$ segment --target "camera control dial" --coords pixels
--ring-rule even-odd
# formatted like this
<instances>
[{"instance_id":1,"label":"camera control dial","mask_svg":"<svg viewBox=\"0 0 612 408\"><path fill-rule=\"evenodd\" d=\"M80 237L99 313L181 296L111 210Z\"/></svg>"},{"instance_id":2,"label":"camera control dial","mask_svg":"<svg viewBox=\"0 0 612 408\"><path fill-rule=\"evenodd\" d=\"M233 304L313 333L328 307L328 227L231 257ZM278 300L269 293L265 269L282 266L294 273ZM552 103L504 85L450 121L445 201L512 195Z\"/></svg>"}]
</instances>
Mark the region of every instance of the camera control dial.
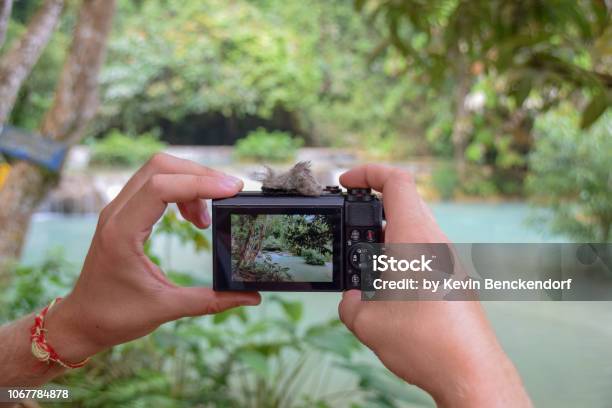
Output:
<instances>
[{"instance_id":1,"label":"camera control dial","mask_svg":"<svg viewBox=\"0 0 612 408\"><path fill-rule=\"evenodd\" d=\"M372 262L374 250L370 245L363 243L360 243L353 245L349 252L349 261L352 267L358 270L364 270L368 268Z\"/></svg>"}]
</instances>

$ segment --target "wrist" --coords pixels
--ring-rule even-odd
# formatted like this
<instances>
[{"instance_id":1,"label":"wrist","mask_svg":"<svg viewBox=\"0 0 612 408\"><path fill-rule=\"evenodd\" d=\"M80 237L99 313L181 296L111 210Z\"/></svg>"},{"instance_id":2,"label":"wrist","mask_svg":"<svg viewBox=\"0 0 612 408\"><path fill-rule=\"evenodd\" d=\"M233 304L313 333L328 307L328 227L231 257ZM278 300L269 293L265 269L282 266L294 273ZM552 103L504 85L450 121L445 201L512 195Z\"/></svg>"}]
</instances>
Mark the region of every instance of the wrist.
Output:
<instances>
[{"instance_id":1,"label":"wrist","mask_svg":"<svg viewBox=\"0 0 612 408\"><path fill-rule=\"evenodd\" d=\"M507 406L524 407L531 407L531 403L516 369L513 364L497 344L495 349L488 352L477 351L477 356L468 357L453 367L446 370L446 375L442 375L443 380L433 385L428 391L440 407L503 407Z\"/></svg>"},{"instance_id":2,"label":"wrist","mask_svg":"<svg viewBox=\"0 0 612 408\"><path fill-rule=\"evenodd\" d=\"M82 361L101 351L103 349L92 340L82 329L78 309L73 303L69 295L68 297L56 303L48 312L45 322L46 335L48 343L52 346L59 356L66 362L75 363Z\"/></svg>"}]
</instances>

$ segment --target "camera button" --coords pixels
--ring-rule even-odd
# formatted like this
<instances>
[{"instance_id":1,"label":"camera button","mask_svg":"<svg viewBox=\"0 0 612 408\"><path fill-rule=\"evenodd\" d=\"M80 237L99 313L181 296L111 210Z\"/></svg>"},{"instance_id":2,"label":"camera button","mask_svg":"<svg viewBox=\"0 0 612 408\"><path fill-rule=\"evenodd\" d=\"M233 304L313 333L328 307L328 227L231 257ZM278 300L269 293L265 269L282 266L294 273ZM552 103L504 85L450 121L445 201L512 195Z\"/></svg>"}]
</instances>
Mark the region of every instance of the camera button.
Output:
<instances>
[{"instance_id":1,"label":"camera button","mask_svg":"<svg viewBox=\"0 0 612 408\"><path fill-rule=\"evenodd\" d=\"M353 246L352 247L349 253L349 261L352 267L358 270L364 270L369 267L369 265L372 261L373 250L370 245L360 243Z\"/></svg>"},{"instance_id":2,"label":"camera button","mask_svg":"<svg viewBox=\"0 0 612 408\"><path fill-rule=\"evenodd\" d=\"M360 237L360 231L356 229L353 229L350 234L350 236L351 240L355 241L359 241Z\"/></svg>"},{"instance_id":3,"label":"camera button","mask_svg":"<svg viewBox=\"0 0 612 408\"><path fill-rule=\"evenodd\" d=\"M374 242L376 238L376 236L375 231L370 229L366 231L366 240L369 242Z\"/></svg>"},{"instance_id":4,"label":"camera button","mask_svg":"<svg viewBox=\"0 0 612 408\"><path fill-rule=\"evenodd\" d=\"M351 283L352 281L353 286L358 287L360 283L360 279L359 274L353 274L351 278Z\"/></svg>"},{"instance_id":5,"label":"camera button","mask_svg":"<svg viewBox=\"0 0 612 408\"><path fill-rule=\"evenodd\" d=\"M341 189L338 185L327 185L323 190L332 194L337 194L341 193L342 190Z\"/></svg>"}]
</instances>

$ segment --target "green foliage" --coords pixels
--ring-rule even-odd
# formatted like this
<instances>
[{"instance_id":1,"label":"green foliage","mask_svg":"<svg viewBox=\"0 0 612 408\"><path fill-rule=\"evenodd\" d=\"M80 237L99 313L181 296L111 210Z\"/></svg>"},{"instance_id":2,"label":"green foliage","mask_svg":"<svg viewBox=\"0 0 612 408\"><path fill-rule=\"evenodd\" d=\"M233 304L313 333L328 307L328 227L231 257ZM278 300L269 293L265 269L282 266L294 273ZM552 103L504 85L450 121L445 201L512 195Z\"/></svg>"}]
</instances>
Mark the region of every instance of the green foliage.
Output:
<instances>
[{"instance_id":1,"label":"green foliage","mask_svg":"<svg viewBox=\"0 0 612 408\"><path fill-rule=\"evenodd\" d=\"M210 249L210 244L202 230L196 227L190 222L185 220L179 219L176 212L172 211L167 211L160 221L156 226L155 233L173 236L178 239L181 244L186 245L191 244L197 252Z\"/></svg>"},{"instance_id":2,"label":"green foliage","mask_svg":"<svg viewBox=\"0 0 612 408\"><path fill-rule=\"evenodd\" d=\"M303 140L292 136L285 132L276 131L270 132L260 128L255 131L250 133L244 138L237 142L235 148L235 153L236 157L242 160L248 160L272 162L286 162L294 159L298 150L303 144Z\"/></svg>"},{"instance_id":3,"label":"green foliage","mask_svg":"<svg viewBox=\"0 0 612 408\"><path fill-rule=\"evenodd\" d=\"M378 30L355 13L350 2L257 0L241 0L230 3L216 0L205 3L192 1L170 4L161 0L120 3L119 18L109 44L109 56L102 74L102 107L96 129L103 131L118 124L131 133L138 133L163 123L177 123L212 114L220 114L234 126L248 116L274 120L280 110L290 112L290 120L284 126L304 135L307 143L316 145L355 146L367 151L371 140L381 149L377 156L405 154L409 145L403 139L421 125L423 115L416 115L411 111L424 104L422 96L426 90L410 72L406 75L396 56L383 63L368 64L372 51L380 41Z\"/></svg>"},{"instance_id":4,"label":"green foliage","mask_svg":"<svg viewBox=\"0 0 612 408\"><path fill-rule=\"evenodd\" d=\"M271 295L269 300L273 300L279 303L287 317L289 317L293 322L298 323L302 319L303 315L304 308L302 303L297 301L291 301L275 295ZM350 350L354 347L349 347L348 350Z\"/></svg>"},{"instance_id":5,"label":"green foliage","mask_svg":"<svg viewBox=\"0 0 612 408\"><path fill-rule=\"evenodd\" d=\"M275 236L271 235L270 235L265 238L265 239L262 246L262 250L269 251L281 251L283 248L283 244L279 238Z\"/></svg>"},{"instance_id":6,"label":"green foliage","mask_svg":"<svg viewBox=\"0 0 612 408\"><path fill-rule=\"evenodd\" d=\"M611 104L609 76L610 12L601 2L563 0L558 3L504 0L463 2L455 0L415 1L357 0L353 2L252 0L167 3L163 0L119 2L107 58L101 74L101 105L91 135L110 135L107 147L93 163L135 166L159 148L151 138L129 146L124 139L111 137L119 129L127 136L162 128L170 138L178 123L194 132L193 143L224 143L224 129L239 135L256 126L290 130L286 133L257 130L237 144L236 158L269 162L292 160L301 144L355 148L361 157L375 161L402 160L416 155L452 158L455 151L470 164L486 168L466 178L463 194L521 194L527 169L526 158L533 147L532 129L535 117L567 99L583 110L581 126L593 125ZM75 15L72 8L62 18L60 27L21 92L10 120L12 124L33 129L51 103L56 82L69 42ZM23 22L37 7L22 6L9 25L9 40L3 50L25 29ZM452 135L457 122L468 127L466 143L459 143ZM432 176L440 186L453 184L440 173ZM457 121L457 109L467 105L467 118ZM480 104L465 103L474 96L483 97Z\"/></svg>"},{"instance_id":7,"label":"green foliage","mask_svg":"<svg viewBox=\"0 0 612 408\"><path fill-rule=\"evenodd\" d=\"M365 143L368 149L364 149L363 155L370 160L387 160L391 161L398 160L403 160L409 158L413 153L411 144L405 143L400 139L402 139L398 134L394 133L387 136L365 138Z\"/></svg>"},{"instance_id":8,"label":"green foliage","mask_svg":"<svg viewBox=\"0 0 612 408\"><path fill-rule=\"evenodd\" d=\"M304 259L307 264L316 265L324 265L326 260L325 256L315 249L310 249L309 248L301 250L301 255Z\"/></svg>"},{"instance_id":9,"label":"green foliage","mask_svg":"<svg viewBox=\"0 0 612 408\"><path fill-rule=\"evenodd\" d=\"M324 265L327 260L331 258L333 237L328 217L320 215L232 215L231 223L232 233L232 270L238 278L250 281L289 281L294 280L289 273L290 268L275 262L272 258L271 253L286 254L303 257L305 263L313 265Z\"/></svg>"},{"instance_id":10,"label":"green foliage","mask_svg":"<svg viewBox=\"0 0 612 408\"><path fill-rule=\"evenodd\" d=\"M455 169L452 163L444 163L437 167L432 173L432 184L440 196L444 200L449 200L453 198L459 185L459 179Z\"/></svg>"},{"instance_id":11,"label":"green foliage","mask_svg":"<svg viewBox=\"0 0 612 408\"><path fill-rule=\"evenodd\" d=\"M117 130L112 130L100 140L96 140L91 147L92 151L91 162L94 165L111 166L126 166L131 167L139 165L143 163L156 153L159 152L165 148L165 143L159 141L157 135L151 132L135 136L125 134Z\"/></svg>"},{"instance_id":12,"label":"green foliage","mask_svg":"<svg viewBox=\"0 0 612 408\"><path fill-rule=\"evenodd\" d=\"M303 251L307 249L314 249L324 254L331 254L332 250L331 245L331 227L327 218L322 215L315 215L309 220L300 216L291 218L291 222L286 224L283 230L283 238L287 243L292 252L301 256Z\"/></svg>"},{"instance_id":13,"label":"green foliage","mask_svg":"<svg viewBox=\"0 0 612 408\"><path fill-rule=\"evenodd\" d=\"M159 0L120 4L118 25L110 44L108 63L102 75L104 98L107 102L104 117L121 117L121 121L130 129L138 129L162 117L176 122L189 114L207 112L220 112L227 116L251 114L270 118L276 106L283 106L290 110L309 101L318 81L315 67L307 62L308 55L302 52L301 34L267 14L250 1L239 1L229 4L223 1L169 3Z\"/></svg>"},{"instance_id":14,"label":"green foliage","mask_svg":"<svg viewBox=\"0 0 612 408\"><path fill-rule=\"evenodd\" d=\"M450 107L446 106L437 113L437 115L426 130L425 136L432 153L440 157L449 158L453 156L453 145L451 139L453 124L453 118L450 112Z\"/></svg>"},{"instance_id":15,"label":"green foliage","mask_svg":"<svg viewBox=\"0 0 612 408\"><path fill-rule=\"evenodd\" d=\"M72 406L98 408L122 406L147 407L189 407L196 406L219 407L328 407L346 404L356 407L372 406L369 401L385 401L384 407L397 407L414 393L414 389L405 384L400 388L398 380L385 370L354 361L362 348L352 334L336 319L315 323L306 323L302 303L279 295L266 296L260 309L237 308L204 318L189 318L166 324L147 337L115 347L94 357L88 365L56 379L56 385L71 389ZM68 291L76 276L66 274L61 261L55 256L38 268L20 268L12 284L19 289L2 299L3 306L0 310L0 321L4 322L38 309L59 293ZM336 378L354 377L359 385L348 393L328 391L324 383L310 380L315 372L315 377ZM47 403L49 407L62 406L58 403Z\"/></svg>"},{"instance_id":16,"label":"green foliage","mask_svg":"<svg viewBox=\"0 0 612 408\"><path fill-rule=\"evenodd\" d=\"M610 10L604 3L591 1L579 2L568 0L551 3L534 0L517 3L513 0L477 1L438 0L425 2L417 1L397 1L355 0L355 6L373 20L384 21L387 29L387 42L405 58L407 63L416 65L423 73L423 78L433 85L442 88L449 78L464 78L480 72L494 72L507 78L506 91L519 108L533 89L547 92L551 89L587 89L592 91L591 101L583 113L582 126L590 125L604 112L610 101L609 78L599 66L598 53L589 53L587 48L598 40L609 41Z\"/></svg>"},{"instance_id":17,"label":"green foliage","mask_svg":"<svg viewBox=\"0 0 612 408\"><path fill-rule=\"evenodd\" d=\"M65 56L69 47L70 38L73 23L64 18L60 23L58 28L43 51L37 63L21 88L9 119L10 124L30 130L38 130L45 113L51 106L58 79L60 75ZM13 18L8 25L6 42L0 48L0 55L4 54L25 31L27 22L35 12L38 5L27 1L28 5L13 6ZM23 12L23 19L17 17Z\"/></svg>"},{"instance_id":18,"label":"green foliage","mask_svg":"<svg viewBox=\"0 0 612 408\"><path fill-rule=\"evenodd\" d=\"M266 254L263 258L254 262L246 264L239 264L233 261L232 266L232 270L235 270L244 280L251 281L274 282L285 282L294 280L288 272L290 268L281 265L272 261L271 256Z\"/></svg>"},{"instance_id":19,"label":"green foliage","mask_svg":"<svg viewBox=\"0 0 612 408\"><path fill-rule=\"evenodd\" d=\"M597 242L610 242L612 238L612 200L610 180L612 180L612 167L610 163L612 156L612 115L607 113L588 131L580 131L578 118L566 109L550 113L541 118L536 125L537 145L529 160L531 175L528 179L528 187L534 202L549 209L535 217L535 221L548 226L551 232L567 235L578 241Z\"/></svg>"},{"instance_id":20,"label":"green foliage","mask_svg":"<svg viewBox=\"0 0 612 408\"><path fill-rule=\"evenodd\" d=\"M49 252L47 257L40 265L30 266L17 265L9 274L15 278L7 282L7 287L0 286L0 291L4 294L0 299L0 324L16 319L33 311L44 307L48 300L64 294L65 289L73 282L76 276L72 272L74 268L67 264L63 257L63 252L59 251Z\"/></svg>"},{"instance_id":21,"label":"green foliage","mask_svg":"<svg viewBox=\"0 0 612 408\"><path fill-rule=\"evenodd\" d=\"M470 166L467 172L466 178L461 185L462 192L470 196L483 197L490 197L498 195L500 191L495 179L490 175L490 168L474 166Z\"/></svg>"}]
</instances>

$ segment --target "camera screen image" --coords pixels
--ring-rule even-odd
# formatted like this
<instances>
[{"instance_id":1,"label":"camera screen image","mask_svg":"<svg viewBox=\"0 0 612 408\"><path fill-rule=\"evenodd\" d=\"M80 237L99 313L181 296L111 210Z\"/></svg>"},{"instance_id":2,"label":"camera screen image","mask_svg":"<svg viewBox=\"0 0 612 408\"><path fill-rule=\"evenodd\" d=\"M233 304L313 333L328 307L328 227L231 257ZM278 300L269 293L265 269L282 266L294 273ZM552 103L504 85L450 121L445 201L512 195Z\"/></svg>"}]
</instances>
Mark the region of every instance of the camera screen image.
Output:
<instances>
[{"instance_id":1,"label":"camera screen image","mask_svg":"<svg viewBox=\"0 0 612 408\"><path fill-rule=\"evenodd\" d=\"M330 216L319 214L231 214L231 260L232 280L244 282L333 282L333 225Z\"/></svg>"}]
</instances>

